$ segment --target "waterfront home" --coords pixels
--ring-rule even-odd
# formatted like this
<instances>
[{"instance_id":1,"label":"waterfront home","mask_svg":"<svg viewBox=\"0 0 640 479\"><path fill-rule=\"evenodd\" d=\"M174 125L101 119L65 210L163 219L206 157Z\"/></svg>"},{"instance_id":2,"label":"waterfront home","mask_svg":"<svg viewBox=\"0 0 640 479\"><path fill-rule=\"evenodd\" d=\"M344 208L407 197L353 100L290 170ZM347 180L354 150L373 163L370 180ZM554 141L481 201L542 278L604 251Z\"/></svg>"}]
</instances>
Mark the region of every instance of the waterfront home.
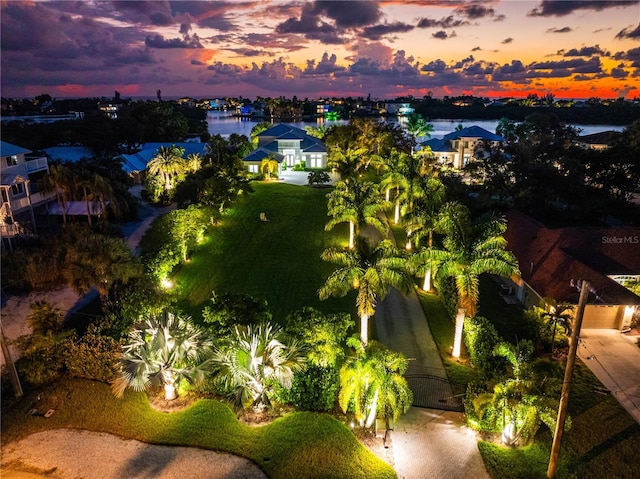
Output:
<instances>
[{"instance_id":1,"label":"waterfront home","mask_svg":"<svg viewBox=\"0 0 640 479\"><path fill-rule=\"evenodd\" d=\"M308 134L302 129L286 124L278 124L258 134L258 147L242 159L249 172L258 173L260 169L260 165L263 160L271 156L279 163L279 172L284 167L293 167L300 164L304 164L306 168L322 169L327 167L327 154L326 147L321 140Z\"/></svg>"},{"instance_id":2,"label":"waterfront home","mask_svg":"<svg viewBox=\"0 0 640 479\"><path fill-rule=\"evenodd\" d=\"M478 126L471 126L454 131L446 135L441 139L430 139L420 143L421 148L429 147L439 162L445 165L449 165L456 169L461 169L469 163L476 160L474 155L476 147L481 142L489 142L495 144L504 142L505 140L502 136L492 133Z\"/></svg>"}]
</instances>

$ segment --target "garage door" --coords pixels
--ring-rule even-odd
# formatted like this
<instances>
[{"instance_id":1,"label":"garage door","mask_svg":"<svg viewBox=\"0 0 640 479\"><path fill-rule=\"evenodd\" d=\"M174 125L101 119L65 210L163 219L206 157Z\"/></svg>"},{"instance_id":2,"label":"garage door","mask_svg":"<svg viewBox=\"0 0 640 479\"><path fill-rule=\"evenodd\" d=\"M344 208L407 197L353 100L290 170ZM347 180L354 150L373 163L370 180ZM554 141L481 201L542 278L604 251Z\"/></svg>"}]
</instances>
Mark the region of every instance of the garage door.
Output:
<instances>
[{"instance_id":1,"label":"garage door","mask_svg":"<svg viewBox=\"0 0 640 479\"><path fill-rule=\"evenodd\" d=\"M582 328L589 329L619 329L619 316L620 306L594 305L586 305L585 312L583 319Z\"/></svg>"}]
</instances>

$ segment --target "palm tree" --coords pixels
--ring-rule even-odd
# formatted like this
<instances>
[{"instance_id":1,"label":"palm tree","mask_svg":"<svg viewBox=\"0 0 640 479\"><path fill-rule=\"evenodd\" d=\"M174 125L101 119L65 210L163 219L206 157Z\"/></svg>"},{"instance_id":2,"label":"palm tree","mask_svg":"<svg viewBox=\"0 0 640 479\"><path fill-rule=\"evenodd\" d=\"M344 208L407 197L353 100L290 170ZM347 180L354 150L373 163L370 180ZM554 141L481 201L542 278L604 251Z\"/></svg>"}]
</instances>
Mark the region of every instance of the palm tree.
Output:
<instances>
[{"instance_id":1,"label":"palm tree","mask_svg":"<svg viewBox=\"0 0 640 479\"><path fill-rule=\"evenodd\" d=\"M49 164L49 170L42 179L40 186L44 192L55 192L57 201L62 212L63 222L65 225L67 221L66 210L70 195L73 189L73 176L71 170L66 166L62 164Z\"/></svg>"},{"instance_id":2,"label":"palm tree","mask_svg":"<svg viewBox=\"0 0 640 479\"><path fill-rule=\"evenodd\" d=\"M549 327L552 331L551 348L551 354L553 355L555 344L555 338L558 327L562 327L565 335L571 335L571 323L573 319L573 312L574 306L569 303L559 303L555 300L551 298L544 298L543 301L544 307L544 311L541 315L543 319L545 319Z\"/></svg>"},{"instance_id":3,"label":"palm tree","mask_svg":"<svg viewBox=\"0 0 640 479\"><path fill-rule=\"evenodd\" d=\"M381 344L373 341L365 346L355 340L355 344L349 342L356 350L356 354L348 358L340 371L340 379L339 404L345 413L352 402L355 408L355 417L361 427L370 427L377 416L385 420L386 428L390 429L390 422L398 419L400 415L408 411L413 401L413 395L403 375L406 371L408 363L407 359L401 354L387 349Z\"/></svg>"},{"instance_id":4,"label":"palm tree","mask_svg":"<svg viewBox=\"0 0 640 479\"><path fill-rule=\"evenodd\" d=\"M365 225L371 225L383 235L387 235L387 224L377 216L386 206L378 191L377 185L371 182L355 182L348 186L344 181L339 181L332 192L327 195L328 201L328 215L332 217L324 229L328 231L338 224L345 222L350 222L349 249L354 247L354 238L359 235Z\"/></svg>"},{"instance_id":5,"label":"palm tree","mask_svg":"<svg viewBox=\"0 0 640 479\"><path fill-rule=\"evenodd\" d=\"M189 173L194 173L200 169L202 161L202 158L197 153L193 153L188 155L185 161L185 171Z\"/></svg>"},{"instance_id":6,"label":"palm tree","mask_svg":"<svg viewBox=\"0 0 640 479\"><path fill-rule=\"evenodd\" d=\"M495 426L499 422L502 433L502 442L513 446L523 438L527 443L532 440L542 421L553 431L557 420L558 397L561 386L557 371L550 370L547 364L542 361L532 362L534 347L532 341L520 341L515 345L504 342L497 345L494 350L494 354L505 358L511 365L512 376L496 384L493 388L493 392L479 395L473 402L476 414L482 419L491 409L494 413L492 418Z\"/></svg>"},{"instance_id":7,"label":"palm tree","mask_svg":"<svg viewBox=\"0 0 640 479\"><path fill-rule=\"evenodd\" d=\"M368 151L364 148L353 148L349 147L344 151L339 145L335 145L330 151L328 162L328 167L339 174L342 181L349 185L365 168L365 157Z\"/></svg>"},{"instance_id":8,"label":"palm tree","mask_svg":"<svg viewBox=\"0 0 640 479\"><path fill-rule=\"evenodd\" d=\"M411 281L406 271L406 260L390 240L384 240L374 247L363 237L357 236L355 248L346 250L342 249L330 248L324 251L320 257L324 260L340 266L327 279L325 283L319 290L319 299L324 300L332 296L337 297L343 297L353 289L357 290L356 301L357 312L360 319L360 334L362 343L366 344L368 340L368 320L374 313L377 300L383 300L391 287L395 287L403 291L408 291L411 286Z\"/></svg>"},{"instance_id":9,"label":"palm tree","mask_svg":"<svg viewBox=\"0 0 640 479\"><path fill-rule=\"evenodd\" d=\"M106 217L107 202L109 204L111 211L118 215L119 211L118 212L117 202L113 201L113 189L109 180L103 176L95 173L91 179L89 187L93 194L94 201L98 201L101 207L101 214Z\"/></svg>"},{"instance_id":10,"label":"palm tree","mask_svg":"<svg viewBox=\"0 0 640 479\"><path fill-rule=\"evenodd\" d=\"M59 332L62 327L64 316L61 309L57 306L43 300L38 300L30 304L31 313L26 317L27 323L31 328L34 333L44 335L50 332L54 333Z\"/></svg>"},{"instance_id":11,"label":"palm tree","mask_svg":"<svg viewBox=\"0 0 640 479\"><path fill-rule=\"evenodd\" d=\"M294 373L302 368L306 361L297 342L286 337L281 329L268 323L240 327L236 326L234 332L225 344L215 350L211 360L214 373L218 375L218 380L229 390L236 408L253 407L259 409L270 406L270 395L276 382L287 389L291 387Z\"/></svg>"},{"instance_id":12,"label":"palm tree","mask_svg":"<svg viewBox=\"0 0 640 479\"><path fill-rule=\"evenodd\" d=\"M512 253L506 250L506 241L503 236L506 226L505 221L491 214L484 215L476 221L471 222L469 210L463 205L456 203L447 203L439 216L439 226L446 236L443 241L443 249L432 248L420 251L410 259L410 269L415 271L422 266L428 267L437 281L452 277L455 281L459 308L464 310L464 315L459 315L454 342L454 356L459 355L462 336L462 323L465 317L475 317L479 295L479 276L483 273L490 273L505 276L519 275L517 261Z\"/></svg>"},{"instance_id":13,"label":"palm tree","mask_svg":"<svg viewBox=\"0 0 640 479\"><path fill-rule=\"evenodd\" d=\"M70 245L67 251L63 274L72 288L80 294L86 294L92 287L97 290L103 302L107 300L111 288L118 283L125 283L140 275L140 264L132 255L127 243L123 239L97 234L89 234L79 239L77 243Z\"/></svg>"},{"instance_id":14,"label":"palm tree","mask_svg":"<svg viewBox=\"0 0 640 479\"><path fill-rule=\"evenodd\" d=\"M406 126L407 130L414 140L414 144L417 142L417 138L425 136L430 137L432 132L434 128L432 124L426 122L420 114L416 113L412 113L408 115L407 120Z\"/></svg>"},{"instance_id":15,"label":"palm tree","mask_svg":"<svg viewBox=\"0 0 640 479\"><path fill-rule=\"evenodd\" d=\"M260 173L266 173L268 181L270 181L272 173L278 171L279 164L272 153L267 158L263 159L260 164Z\"/></svg>"},{"instance_id":16,"label":"palm tree","mask_svg":"<svg viewBox=\"0 0 640 479\"><path fill-rule=\"evenodd\" d=\"M112 383L112 390L117 397L121 397L128 386L138 391L148 390L149 386L163 384L165 393L165 400L176 399L176 386L183 380L191 384L201 383L205 377L208 356L211 350L212 343L203 330L194 325L190 317L166 311L157 316L146 318L140 326L132 330L128 336L128 342L122 347L121 368L120 376Z\"/></svg>"},{"instance_id":17,"label":"palm tree","mask_svg":"<svg viewBox=\"0 0 640 479\"><path fill-rule=\"evenodd\" d=\"M165 190L168 191L173 187L173 178L178 175L183 173L186 169L186 163L183 157L184 149L174 145L170 147L160 147L158 153L147 165L147 169L150 174L159 175L165 183Z\"/></svg>"}]
</instances>

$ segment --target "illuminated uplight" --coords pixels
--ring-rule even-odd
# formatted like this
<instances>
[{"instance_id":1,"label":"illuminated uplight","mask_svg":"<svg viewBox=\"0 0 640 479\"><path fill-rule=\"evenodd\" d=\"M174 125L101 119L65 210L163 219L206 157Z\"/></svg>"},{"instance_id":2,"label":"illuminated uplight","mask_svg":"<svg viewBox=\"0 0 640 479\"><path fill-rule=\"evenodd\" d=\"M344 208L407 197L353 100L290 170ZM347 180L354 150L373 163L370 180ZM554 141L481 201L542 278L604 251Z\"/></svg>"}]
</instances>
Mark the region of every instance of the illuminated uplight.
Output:
<instances>
[{"instance_id":1,"label":"illuminated uplight","mask_svg":"<svg viewBox=\"0 0 640 479\"><path fill-rule=\"evenodd\" d=\"M503 428L502 435L502 442L505 444L511 444L513 443L514 435L514 427L513 423L509 423Z\"/></svg>"},{"instance_id":2,"label":"illuminated uplight","mask_svg":"<svg viewBox=\"0 0 640 479\"><path fill-rule=\"evenodd\" d=\"M165 289L172 289L174 286L174 282L166 278L163 278L161 282L161 286Z\"/></svg>"}]
</instances>

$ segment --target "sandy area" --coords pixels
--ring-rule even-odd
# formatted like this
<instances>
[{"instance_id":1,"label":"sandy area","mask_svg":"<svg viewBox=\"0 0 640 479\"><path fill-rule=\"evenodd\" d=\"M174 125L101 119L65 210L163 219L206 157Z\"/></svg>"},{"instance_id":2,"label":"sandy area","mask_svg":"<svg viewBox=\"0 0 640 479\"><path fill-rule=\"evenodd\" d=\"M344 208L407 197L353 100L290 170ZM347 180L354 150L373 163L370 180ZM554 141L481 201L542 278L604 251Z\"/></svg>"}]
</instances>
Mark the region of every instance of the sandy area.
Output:
<instances>
[{"instance_id":1,"label":"sandy area","mask_svg":"<svg viewBox=\"0 0 640 479\"><path fill-rule=\"evenodd\" d=\"M87 479L91 478L110 479L242 479L263 479L267 477L258 466L246 459L232 455L194 448L151 445L134 440L123 439L114 435L80 430L59 429L37 433L19 441L2 446L0 477L25 477L13 471L26 471L54 479Z\"/></svg>"}]
</instances>

